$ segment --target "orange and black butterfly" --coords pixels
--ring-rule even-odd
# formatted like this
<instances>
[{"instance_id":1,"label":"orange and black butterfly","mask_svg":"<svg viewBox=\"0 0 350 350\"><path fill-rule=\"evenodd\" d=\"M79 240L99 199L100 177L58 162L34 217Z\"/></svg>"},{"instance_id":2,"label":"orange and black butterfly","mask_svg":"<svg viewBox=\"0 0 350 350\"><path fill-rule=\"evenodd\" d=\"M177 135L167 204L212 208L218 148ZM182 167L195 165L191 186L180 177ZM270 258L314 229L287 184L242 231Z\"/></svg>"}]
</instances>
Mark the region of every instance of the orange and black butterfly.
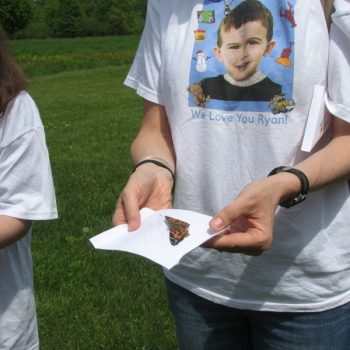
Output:
<instances>
[{"instance_id":1,"label":"orange and black butterfly","mask_svg":"<svg viewBox=\"0 0 350 350\"><path fill-rule=\"evenodd\" d=\"M188 229L190 225L186 222L167 216L165 216L168 227L170 232L169 236L170 242L172 245L176 245L180 243L185 237L189 236L189 233Z\"/></svg>"}]
</instances>

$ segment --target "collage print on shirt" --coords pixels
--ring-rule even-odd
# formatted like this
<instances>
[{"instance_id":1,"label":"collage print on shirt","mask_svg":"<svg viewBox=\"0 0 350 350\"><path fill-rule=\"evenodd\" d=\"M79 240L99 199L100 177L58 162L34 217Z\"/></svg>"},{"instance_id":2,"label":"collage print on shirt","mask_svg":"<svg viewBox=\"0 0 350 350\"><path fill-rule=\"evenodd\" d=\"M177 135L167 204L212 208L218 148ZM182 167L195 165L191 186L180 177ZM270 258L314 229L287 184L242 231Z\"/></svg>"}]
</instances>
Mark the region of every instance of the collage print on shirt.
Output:
<instances>
[{"instance_id":1,"label":"collage print on shirt","mask_svg":"<svg viewBox=\"0 0 350 350\"><path fill-rule=\"evenodd\" d=\"M214 1L204 0L202 9L197 12L197 28L194 32L194 45L192 55L188 90L189 94L189 106L207 110L271 113L277 117L286 117L288 113L294 109L295 103L292 97L294 70L294 29L297 25L294 16L294 8L296 0L244 0Z\"/></svg>"}]
</instances>

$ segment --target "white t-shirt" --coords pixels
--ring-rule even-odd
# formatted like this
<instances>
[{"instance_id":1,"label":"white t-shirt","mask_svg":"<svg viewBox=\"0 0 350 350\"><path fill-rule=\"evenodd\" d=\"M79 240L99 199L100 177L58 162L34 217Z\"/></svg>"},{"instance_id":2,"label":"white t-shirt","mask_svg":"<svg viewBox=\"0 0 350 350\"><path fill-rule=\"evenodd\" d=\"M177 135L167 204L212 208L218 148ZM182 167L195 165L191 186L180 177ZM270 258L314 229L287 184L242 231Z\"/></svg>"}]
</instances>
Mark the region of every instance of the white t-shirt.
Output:
<instances>
[{"instance_id":1,"label":"white t-shirt","mask_svg":"<svg viewBox=\"0 0 350 350\"><path fill-rule=\"evenodd\" d=\"M261 1L271 12L273 19L273 39L277 42L271 53L260 60L259 71L282 88L283 96L273 96L269 102L266 97L252 101L246 90L240 100L227 100L219 96L216 100L202 93L207 78L225 75L227 69L215 57L213 49L216 45L216 31L223 16L224 1L172 0L149 0L145 29L133 64L125 83L146 99L165 106L170 125L176 156L176 186L174 206L212 215L233 201L244 185L254 180L265 177L275 166L296 164L309 155L300 150L305 125L315 84L326 86L329 38L320 0L295 0L283 2L277 0ZM252 257L242 254L234 254L199 248L186 255L177 266L165 272L168 278L200 296L221 304L244 309L299 312L326 310L350 301L350 236L348 232L350 212L349 190L346 181L341 181L309 194L306 201L289 209L279 208L277 212L272 247L260 257ZM328 102L329 108L337 116L349 121L348 82L344 82L350 74L347 60L336 57L345 51L338 41L337 51L332 52L331 59L339 65L337 79L333 84L332 73L336 67L330 66L331 83ZM349 1L335 0L336 9L343 7L343 16L349 15ZM330 136L326 133L319 146L327 142ZM241 67L248 63L242 60ZM235 1L234 6L243 2ZM333 33L340 28L332 28Z\"/></svg>"},{"instance_id":2,"label":"white t-shirt","mask_svg":"<svg viewBox=\"0 0 350 350\"><path fill-rule=\"evenodd\" d=\"M0 214L26 220L44 220L57 218L57 213L55 196L48 153L46 146L44 131L38 110L34 102L27 92L22 92L11 101L4 114L0 119ZM31 350L39 348L39 344L36 317L33 284L31 247L31 229L23 238L0 250L0 350L10 349Z\"/></svg>"}]
</instances>

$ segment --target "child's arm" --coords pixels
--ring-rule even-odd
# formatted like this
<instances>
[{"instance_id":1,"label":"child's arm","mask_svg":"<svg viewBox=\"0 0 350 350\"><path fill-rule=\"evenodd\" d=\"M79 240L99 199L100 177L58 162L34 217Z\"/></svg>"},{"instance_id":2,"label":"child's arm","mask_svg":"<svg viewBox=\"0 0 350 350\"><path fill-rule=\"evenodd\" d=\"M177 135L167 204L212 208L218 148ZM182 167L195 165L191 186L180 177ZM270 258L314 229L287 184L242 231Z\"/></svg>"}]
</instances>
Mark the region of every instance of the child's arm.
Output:
<instances>
[{"instance_id":1,"label":"child's arm","mask_svg":"<svg viewBox=\"0 0 350 350\"><path fill-rule=\"evenodd\" d=\"M13 243L23 237L28 231L30 227L31 223L30 221L26 220L19 219L4 215L0 215L0 249L4 248L9 245Z\"/></svg>"}]
</instances>

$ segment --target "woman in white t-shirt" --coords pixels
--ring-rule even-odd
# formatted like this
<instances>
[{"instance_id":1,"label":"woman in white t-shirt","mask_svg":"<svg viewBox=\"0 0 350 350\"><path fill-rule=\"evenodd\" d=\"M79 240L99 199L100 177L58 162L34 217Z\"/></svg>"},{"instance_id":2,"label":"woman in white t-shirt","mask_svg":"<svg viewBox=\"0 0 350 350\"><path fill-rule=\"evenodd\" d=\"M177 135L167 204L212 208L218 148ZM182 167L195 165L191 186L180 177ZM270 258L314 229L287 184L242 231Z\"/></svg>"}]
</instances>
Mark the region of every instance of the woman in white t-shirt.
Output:
<instances>
[{"instance_id":1,"label":"woman in white t-shirt","mask_svg":"<svg viewBox=\"0 0 350 350\"><path fill-rule=\"evenodd\" d=\"M320 0L238 0L234 1L208 0L149 0L145 29L133 64L125 82L144 98L144 113L140 131L130 147L135 169L119 198L113 224L128 223L129 231L135 230L140 224L139 208L147 207L157 210L172 206L212 215L210 226L214 231L226 230L184 256L178 265L165 272L170 305L175 317L180 349L347 349L350 345L350 239L349 231L350 199L347 180L350 176L350 106L348 97L350 92L350 4L348 0L335 0L333 19L329 34ZM254 63L254 52L263 52L266 45L264 31L273 30L273 39L276 43L268 57L263 57L259 70L282 87L282 94L275 96L269 101L252 101L243 97L242 101L224 101L206 96L199 104L187 90L193 83L222 74L223 67L213 56L218 25L225 16L230 16L226 30L231 39L225 48L231 71L246 72ZM332 113L331 127L327 128L327 119L316 123L315 130L322 129L323 135L310 153L301 150L307 120L319 116L308 111L322 110L324 100L314 92L325 90L327 109ZM273 28L268 28L261 12L266 6L273 16ZM207 61L198 68L198 53ZM176 168L176 184L173 199L172 192Z\"/></svg>"},{"instance_id":2,"label":"woman in white t-shirt","mask_svg":"<svg viewBox=\"0 0 350 350\"><path fill-rule=\"evenodd\" d=\"M14 61L5 46L5 35L0 31L0 349L5 350L15 349L22 350L31 350L38 349L39 345L34 296L33 285L31 248L31 220L44 220L57 218L57 211L48 153L46 146L43 126L35 103L25 90L26 80L21 70Z\"/></svg>"}]
</instances>

